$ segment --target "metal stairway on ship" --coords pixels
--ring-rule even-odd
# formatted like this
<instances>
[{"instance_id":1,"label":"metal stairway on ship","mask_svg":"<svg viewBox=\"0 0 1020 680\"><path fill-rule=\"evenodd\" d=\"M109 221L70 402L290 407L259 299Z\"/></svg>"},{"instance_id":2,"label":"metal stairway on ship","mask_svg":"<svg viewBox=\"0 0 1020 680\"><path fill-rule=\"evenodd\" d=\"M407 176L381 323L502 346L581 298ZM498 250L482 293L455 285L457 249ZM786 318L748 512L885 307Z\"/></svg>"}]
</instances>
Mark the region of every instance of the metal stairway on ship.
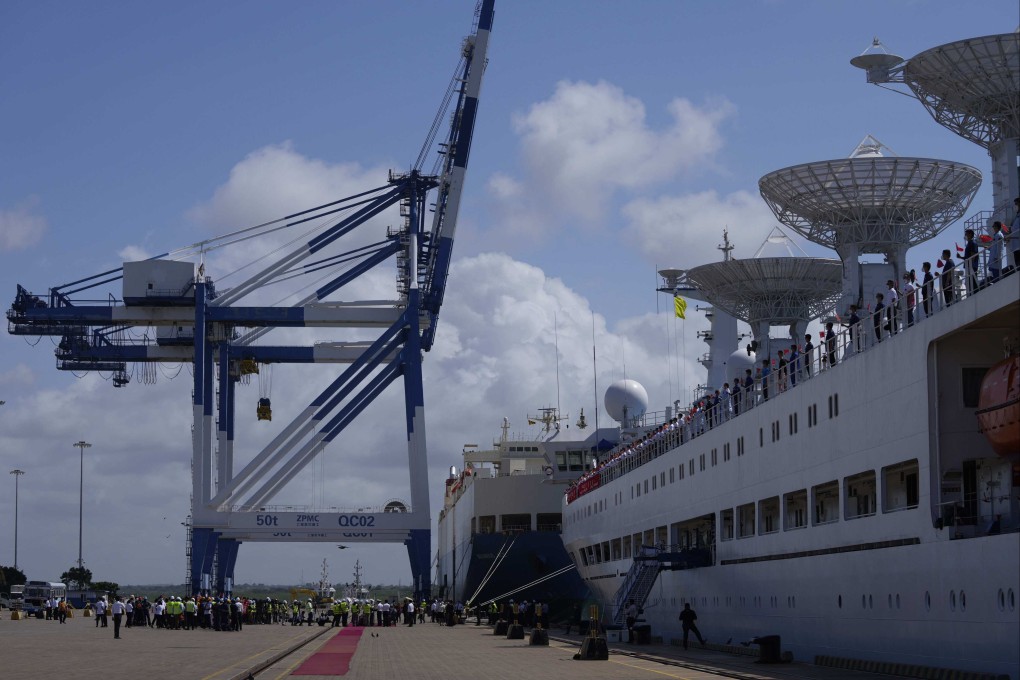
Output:
<instances>
[{"instance_id":1,"label":"metal stairway on ship","mask_svg":"<svg viewBox=\"0 0 1020 680\"><path fill-rule=\"evenodd\" d=\"M702 548L675 550L667 547L651 546L642 546L634 558L633 563L625 578L623 583L614 595L614 613L612 621L614 625L621 626L625 625L627 603L633 601L640 610L644 605L661 571L668 570L680 570L708 566L712 564L712 552L708 549Z\"/></svg>"}]
</instances>

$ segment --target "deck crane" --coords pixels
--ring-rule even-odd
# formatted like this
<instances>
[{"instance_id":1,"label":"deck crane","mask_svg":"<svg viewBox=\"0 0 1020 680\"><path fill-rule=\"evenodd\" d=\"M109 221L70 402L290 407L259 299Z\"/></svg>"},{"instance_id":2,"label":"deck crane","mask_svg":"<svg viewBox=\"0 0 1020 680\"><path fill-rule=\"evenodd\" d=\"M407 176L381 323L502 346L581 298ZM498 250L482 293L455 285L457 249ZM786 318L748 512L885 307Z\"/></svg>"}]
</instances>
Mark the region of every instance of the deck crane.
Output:
<instances>
[{"instance_id":1,"label":"deck crane","mask_svg":"<svg viewBox=\"0 0 1020 680\"><path fill-rule=\"evenodd\" d=\"M417 596L429 597L430 521L421 360L433 343L451 259L457 216L464 184L494 11L494 0L481 0L476 8L473 33L464 40L459 67L444 103L452 108L451 125L434 172L428 175L421 168L439 128L435 123L416 164L408 172L391 172L382 186L265 223L55 287L42 297L20 286L7 316L12 335L55 336L58 370L109 372L118 387L129 384L132 365L191 362L194 368L192 448L192 505L189 523L189 581L192 592L230 592L239 545L244 541L401 542L407 546ZM399 377L404 387L410 502L401 512L280 512L267 503ZM336 363L348 366L302 411L238 472L233 466L235 387L242 374L251 370L252 363ZM235 287L218 292L212 277L205 274L205 255L213 250L282 231L312 227L308 239ZM376 339L301 345L272 346L254 342L279 327L377 329ZM397 299L336 302L330 296L392 257L397 263ZM297 276L328 273L315 291L292 306L260 304L265 287ZM380 241L335 252L347 236L396 205L402 221ZM105 300L79 299L78 294L120 281L122 297L107 292ZM434 206L431 225L426 224L430 205ZM196 272L193 257L203 258Z\"/></svg>"}]
</instances>

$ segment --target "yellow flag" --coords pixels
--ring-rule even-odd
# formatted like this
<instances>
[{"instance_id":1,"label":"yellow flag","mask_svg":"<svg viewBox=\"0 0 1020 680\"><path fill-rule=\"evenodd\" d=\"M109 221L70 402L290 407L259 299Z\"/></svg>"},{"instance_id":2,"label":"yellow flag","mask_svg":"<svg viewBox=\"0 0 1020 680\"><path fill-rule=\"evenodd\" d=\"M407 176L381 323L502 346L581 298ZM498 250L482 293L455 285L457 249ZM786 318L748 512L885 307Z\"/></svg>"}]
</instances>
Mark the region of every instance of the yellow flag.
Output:
<instances>
[{"instance_id":1,"label":"yellow flag","mask_svg":"<svg viewBox=\"0 0 1020 680\"><path fill-rule=\"evenodd\" d=\"M687 307L687 303L685 299L678 295L674 297L675 312L675 316L681 319L685 319L685 312Z\"/></svg>"}]
</instances>

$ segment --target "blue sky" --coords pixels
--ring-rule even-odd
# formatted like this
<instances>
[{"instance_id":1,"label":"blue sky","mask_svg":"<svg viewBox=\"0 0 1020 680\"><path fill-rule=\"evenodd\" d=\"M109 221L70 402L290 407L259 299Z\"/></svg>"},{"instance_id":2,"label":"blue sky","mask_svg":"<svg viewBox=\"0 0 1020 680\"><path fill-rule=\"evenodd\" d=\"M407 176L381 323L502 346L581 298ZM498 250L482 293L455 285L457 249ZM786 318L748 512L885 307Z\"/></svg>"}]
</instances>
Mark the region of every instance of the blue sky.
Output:
<instances>
[{"instance_id":1,"label":"blue sky","mask_svg":"<svg viewBox=\"0 0 1020 680\"><path fill-rule=\"evenodd\" d=\"M685 358L666 356L668 316L657 313L655 269L705 263L728 225L738 258L751 256L775 222L756 192L758 177L787 165L845 156L869 133L901 155L933 157L972 164L988 176L988 157L982 149L937 126L916 101L869 86L848 61L877 37L903 57L952 40L1015 30L1020 20L1016 0L948 1L549 2L499 1L439 344L428 361L426 392L434 491L464 442L495 436L503 414L521 424L524 413L555 399L555 361L550 318L558 325L565 411L594 410L589 364L592 311L598 325L600 386L626 373L645 382L654 404L667 403L700 376L692 360L704 351L693 335L703 321L689 322ZM37 291L116 266L126 257L161 252L382 183L387 168L404 169L414 160L456 63L460 41L469 31L473 2L14 2L0 9L0 286L13 298L16 283ZM20 560L33 577L56 576L75 559L74 498L53 488L52 477L74 454L71 441L97 439L86 467L94 571L122 582L176 580L184 573L179 522L187 512L188 379L115 391L99 376L76 377L55 371L48 338L35 347L4 334L0 379L0 457L26 472L22 488L49 488L23 497ZM399 455L385 466L354 456L364 485L345 487L350 469L327 457L320 466L319 495L362 502L361 493L401 496ZM244 546L237 578L276 583L296 580L293 555L314 575L323 547ZM347 446L361 452L400 445L382 430L402 398L391 394ZM371 547L358 554L380 581L408 580L401 547ZM308 401L301 378L281 378L273 398L284 413ZM105 558L117 541L99 526L136 538L144 548L131 560ZM959 238L958 226L908 257L912 265ZM0 525L0 562L8 563L13 527ZM155 507L124 521L122 502ZM971 211L989 208L990 190L983 186ZM215 278L243 260L243 254L221 260ZM9 517L10 496L2 493L0 508ZM78 479L58 476L66 492Z\"/></svg>"}]
</instances>

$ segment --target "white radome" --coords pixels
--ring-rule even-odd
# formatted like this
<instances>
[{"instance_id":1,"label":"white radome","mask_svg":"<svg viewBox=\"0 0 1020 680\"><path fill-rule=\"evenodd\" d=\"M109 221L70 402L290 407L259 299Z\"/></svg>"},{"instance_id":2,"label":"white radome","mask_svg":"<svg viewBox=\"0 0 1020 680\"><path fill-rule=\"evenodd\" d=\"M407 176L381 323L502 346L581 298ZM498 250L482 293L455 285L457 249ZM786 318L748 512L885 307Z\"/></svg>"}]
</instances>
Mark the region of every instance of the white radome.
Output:
<instances>
[{"instance_id":1,"label":"white radome","mask_svg":"<svg viewBox=\"0 0 1020 680\"><path fill-rule=\"evenodd\" d=\"M625 379L613 383L606 391L604 401L606 409L610 416L618 422L623 423L625 419L630 420L644 416L648 407L648 395L644 387L635 380Z\"/></svg>"},{"instance_id":2,"label":"white radome","mask_svg":"<svg viewBox=\"0 0 1020 680\"><path fill-rule=\"evenodd\" d=\"M745 376L746 369L751 369L753 374L756 364L756 352L748 353L746 349L738 349L729 356L727 360L726 377L731 385L738 380L742 382Z\"/></svg>"}]
</instances>

